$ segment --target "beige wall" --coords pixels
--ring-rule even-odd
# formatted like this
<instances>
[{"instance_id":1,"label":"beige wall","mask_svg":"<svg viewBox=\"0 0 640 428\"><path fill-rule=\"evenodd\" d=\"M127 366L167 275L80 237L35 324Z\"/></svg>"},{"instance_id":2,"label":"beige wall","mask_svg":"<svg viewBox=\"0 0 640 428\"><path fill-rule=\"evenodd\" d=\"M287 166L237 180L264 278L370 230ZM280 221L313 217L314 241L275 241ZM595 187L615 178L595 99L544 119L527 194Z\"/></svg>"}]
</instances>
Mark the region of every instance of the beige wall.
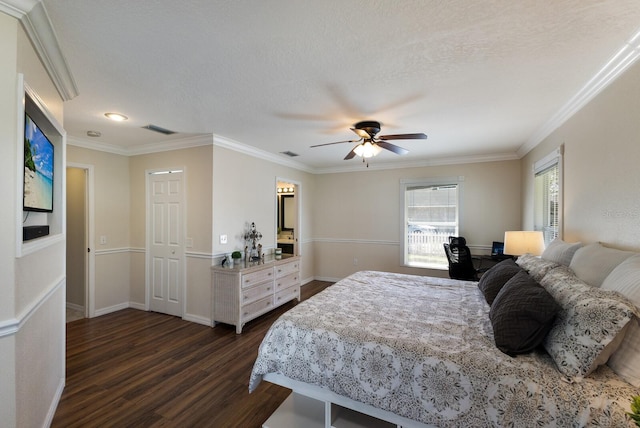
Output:
<instances>
[{"instance_id":1,"label":"beige wall","mask_svg":"<svg viewBox=\"0 0 640 428\"><path fill-rule=\"evenodd\" d=\"M636 64L526 156L522 160L523 190L524 194L523 213L523 225L528 228L533 227L533 180L531 169L533 163L560 145L564 143L564 238L569 241L582 241L587 243L600 241L607 245L625 249L640 250L640 170L638 166L640 155L640 62Z\"/></svg>"},{"instance_id":2,"label":"beige wall","mask_svg":"<svg viewBox=\"0 0 640 428\"><path fill-rule=\"evenodd\" d=\"M66 271L66 302L77 307L85 307L85 261L87 253L86 248L86 221L85 217L86 195L86 185L85 170L78 168L67 168L67 234L66 257L67 268Z\"/></svg>"},{"instance_id":3,"label":"beige wall","mask_svg":"<svg viewBox=\"0 0 640 428\"><path fill-rule=\"evenodd\" d=\"M187 277L186 292L186 308L185 319L205 323L210 323L210 301L211 297L210 286L212 211L212 145L204 145L198 147L130 157L131 214L130 218L131 230L131 247L145 249L146 211L146 172L151 170L174 169L185 169L184 178L186 193L186 238L191 238L194 246L185 249ZM130 290L132 302L143 304L145 289L145 263L137 254L132 265Z\"/></svg>"},{"instance_id":4,"label":"beige wall","mask_svg":"<svg viewBox=\"0 0 640 428\"><path fill-rule=\"evenodd\" d=\"M312 279L314 274L310 239L313 235L313 201L315 197L314 176L308 173L214 145L213 168L213 252L215 257L237 250L243 251L245 245L242 236L250 223L255 222L257 230L264 234L261 243L267 252L275 249L277 232L276 223L276 178L289 180L299 184L302 213L299 240L301 244L299 252L302 256L301 267L301 277L304 282ZM222 233L228 236L228 244L219 244L219 237Z\"/></svg>"},{"instance_id":5,"label":"beige wall","mask_svg":"<svg viewBox=\"0 0 640 428\"><path fill-rule=\"evenodd\" d=\"M3 191L11 195L18 184L16 180L16 160L18 156L17 145L17 131L16 127L17 117L16 104L17 36L19 23L14 19L0 12L0 84L0 180L3 184ZM0 283L0 324L15 319L15 253L16 225L15 215L18 208L14 198L8 198L0 206L0 271L3 277ZM16 426L16 347L14 334L0 336L0 358L2 362L2 370L0 370L0 419L10 427Z\"/></svg>"},{"instance_id":6,"label":"beige wall","mask_svg":"<svg viewBox=\"0 0 640 428\"><path fill-rule=\"evenodd\" d=\"M64 303L65 274L64 270L65 250L64 238L51 241L49 245L16 259L16 236L20 230L16 220L22 213L16 197L22 190L21 176L23 152L19 147L18 115L22 113L17 97L18 73L22 73L29 86L41 98L50 114L62 124L62 102L18 21L0 12L0 116L0 173L6 197L0 207L0 266L2 274L0 308L0 323L3 327L0 337L0 355L2 359L2 368L0 376L0 418L3 426L44 426L55 409L56 399L62 389L64 378ZM57 174L58 183L64 182L64 170ZM59 194L58 204L64 196Z\"/></svg>"},{"instance_id":7,"label":"beige wall","mask_svg":"<svg viewBox=\"0 0 640 428\"><path fill-rule=\"evenodd\" d=\"M469 245L474 253L480 254L489 250L493 240L502 240L505 230L520 227L520 161L505 161L444 166L383 170L365 170L358 172L320 175L316 177L316 188L313 198L313 225L315 246L315 276L322 278L341 278L356 271L366 269L384 270L396 272L447 276L447 271L409 268L401 266L401 238L402 230L400 180L405 179L416 179L446 177L464 177L461 197L460 220L460 234L466 237Z\"/></svg>"},{"instance_id":8,"label":"beige wall","mask_svg":"<svg viewBox=\"0 0 640 428\"><path fill-rule=\"evenodd\" d=\"M129 272L130 242L130 225L129 221L130 205L129 157L67 145L67 162L93 166L94 220L93 226L95 242L94 252L95 258L95 289L94 300L96 314L102 314L116 308L128 307L130 290ZM106 237L106 244L100 244L100 236ZM73 225L68 225L68 229L72 229Z\"/></svg>"}]
</instances>

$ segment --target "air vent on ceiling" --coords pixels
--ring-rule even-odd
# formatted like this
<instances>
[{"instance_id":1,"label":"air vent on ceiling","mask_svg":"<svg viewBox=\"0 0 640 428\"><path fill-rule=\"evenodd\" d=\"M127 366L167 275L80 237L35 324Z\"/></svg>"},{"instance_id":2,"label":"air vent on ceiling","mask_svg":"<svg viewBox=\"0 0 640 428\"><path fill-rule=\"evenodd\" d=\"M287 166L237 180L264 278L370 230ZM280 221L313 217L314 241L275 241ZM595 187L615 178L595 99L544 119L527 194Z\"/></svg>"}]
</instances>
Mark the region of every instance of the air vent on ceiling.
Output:
<instances>
[{"instance_id":1,"label":"air vent on ceiling","mask_svg":"<svg viewBox=\"0 0 640 428\"><path fill-rule=\"evenodd\" d=\"M171 135L176 133L176 132L151 124L141 127L145 129L146 129L160 133L167 135Z\"/></svg>"},{"instance_id":2,"label":"air vent on ceiling","mask_svg":"<svg viewBox=\"0 0 640 428\"><path fill-rule=\"evenodd\" d=\"M290 157L294 157L299 156L299 154L289 151L285 151L283 152L279 152Z\"/></svg>"}]
</instances>

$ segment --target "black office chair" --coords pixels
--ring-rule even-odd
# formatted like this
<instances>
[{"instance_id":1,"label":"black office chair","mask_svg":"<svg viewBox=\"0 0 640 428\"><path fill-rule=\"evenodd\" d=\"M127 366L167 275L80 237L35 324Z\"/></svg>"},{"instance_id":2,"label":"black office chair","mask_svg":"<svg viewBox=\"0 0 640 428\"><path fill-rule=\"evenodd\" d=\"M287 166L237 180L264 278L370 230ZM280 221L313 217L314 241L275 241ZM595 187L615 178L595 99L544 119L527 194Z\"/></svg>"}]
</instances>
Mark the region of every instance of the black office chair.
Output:
<instances>
[{"instance_id":1,"label":"black office chair","mask_svg":"<svg viewBox=\"0 0 640 428\"><path fill-rule=\"evenodd\" d=\"M466 239L463 237L457 237L449 236L449 243L445 243L443 244L448 261L449 273L450 278L455 279L463 280L478 281L480 274L484 273L489 268L476 268L473 263L473 259L469 249L466 244Z\"/></svg>"}]
</instances>

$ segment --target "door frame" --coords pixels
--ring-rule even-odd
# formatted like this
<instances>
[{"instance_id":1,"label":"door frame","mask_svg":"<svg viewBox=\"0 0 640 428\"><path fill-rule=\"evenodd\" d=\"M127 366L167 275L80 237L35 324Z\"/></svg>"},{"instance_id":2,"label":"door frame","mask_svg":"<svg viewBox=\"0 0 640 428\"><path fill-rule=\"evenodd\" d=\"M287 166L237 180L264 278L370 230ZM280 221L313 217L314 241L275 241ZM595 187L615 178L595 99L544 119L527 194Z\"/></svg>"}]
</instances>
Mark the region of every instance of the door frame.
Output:
<instances>
[{"instance_id":1,"label":"door frame","mask_svg":"<svg viewBox=\"0 0 640 428\"><path fill-rule=\"evenodd\" d=\"M186 288L187 275L186 258L186 247L185 243L187 228L187 220L186 193L187 169L184 165L180 167L149 169L145 170L145 270L144 274L145 280L145 300L144 309L150 312L151 290L150 276L151 264L151 219L150 204L151 200L150 185L150 178L153 174L162 173L167 173L171 171L182 172L182 199L181 203L182 207L182 231L181 244L183 248L181 261L182 269L180 291L182 297L181 308L182 313L180 318L184 319L187 312L186 305L187 301Z\"/></svg>"},{"instance_id":2,"label":"door frame","mask_svg":"<svg viewBox=\"0 0 640 428\"><path fill-rule=\"evenodd\" d=\"M302 219L302 182L292 179L276 176L274 184L274 216L275 220L274 225L275 246L277 249L278 225L278 203L279 201L277 189L279 182L284 182L292 184L295 186L295 190L296 214L297 215L294 236L295 243L294 248L294 254L301 256L302 254L302 232L303 228Z\"/></svg>"},{"instance_id":3,"label":"door frame","mask_svg":"<svg viewBox=\"0 0 640 428\"><path fill-rule=\"evenodd\" d=\"M85 245L87 249L85 260L85 317L90 318L95 317L95 219L95 196L94 165L71 162L67 162L66 168L75 168L84 170L86 183L85 190L85 218L86 222L85 241Z\"/></svg>"}]
</instances>

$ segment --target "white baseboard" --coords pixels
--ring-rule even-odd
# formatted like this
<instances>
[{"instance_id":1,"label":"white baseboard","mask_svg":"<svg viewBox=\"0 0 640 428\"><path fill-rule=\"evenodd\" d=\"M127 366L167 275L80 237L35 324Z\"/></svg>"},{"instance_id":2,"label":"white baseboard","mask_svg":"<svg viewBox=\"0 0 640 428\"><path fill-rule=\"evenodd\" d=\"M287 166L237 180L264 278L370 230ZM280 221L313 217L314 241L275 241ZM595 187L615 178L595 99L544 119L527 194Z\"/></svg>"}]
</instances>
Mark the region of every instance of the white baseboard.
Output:
<instances>
[{"instance_id":1,"label":"white baseboard","mask_svg":"<svg viewBox=\"0 0 640 428\"><path fill-rule=\"evenodd\" d=\"M136 302L129 302L129 307L135 309L145 311L147 310L145 306L145 304Z\"/></svg>"},{"instance_id":2,"label":"white baseboard","mask_svg":"<svg viewBox=\"0 0 640 428\"><path fill-rule=\"evenodd\" d=\"M84 313L85 308L84 307L84 306L76 304L70 302L66 302L66 308L69 309L77 311L80 311Z\"/></svg>"},{"instance_id":3,"label":"white baseboard","mask_svg":"<svg viewBox=\"0 0 640 428\"><path fill-rule=\"evenodd\" d=\"M212 321L210 319L197 315L190 314L186 314L183 316L183 320L203 325L211 327L210 326L212 325Z\"/></svg>"},{"instance_id":4,"label":"white baseboard","mask_svg":"<svg viewBox=\"0 0 640 428\"><path fill-rule=\"evenodd\" d=\"M143 303L133 302L126 302L128 303L123 303L109 307L95 310L95 317L118 311L123 309L130 308L143 311L148 311ZM190 314L185 314L182 318L183 320L207 326L211 326L211 320L207 318L198 315Z\"/></svg>"},{"instance_id":5,"label":"white baseboard","mask_svg":"<svg viewBox=\"0 0 640 428\"><path fill-rule=\"evenodd\" d=\"M44 422L43 427L50 427L52 423L54 417L62 395L65 385L65 378L61 378L57 388L50 406L46 416L45 424Z\"/></svg>"},{"instance_id":6,"label":"white baseboard","mask_svg":"<svg viewBox=\"0 0 640 428\"><path fill-rule=\"evenodd\" d=\"M110 307L98 309L95 310L95 315L96 317L108 314L114 312L122 310L130 307L130 306L129 302L121 303L121 304L114 305Z\"/></svg>"}]
</instances>

